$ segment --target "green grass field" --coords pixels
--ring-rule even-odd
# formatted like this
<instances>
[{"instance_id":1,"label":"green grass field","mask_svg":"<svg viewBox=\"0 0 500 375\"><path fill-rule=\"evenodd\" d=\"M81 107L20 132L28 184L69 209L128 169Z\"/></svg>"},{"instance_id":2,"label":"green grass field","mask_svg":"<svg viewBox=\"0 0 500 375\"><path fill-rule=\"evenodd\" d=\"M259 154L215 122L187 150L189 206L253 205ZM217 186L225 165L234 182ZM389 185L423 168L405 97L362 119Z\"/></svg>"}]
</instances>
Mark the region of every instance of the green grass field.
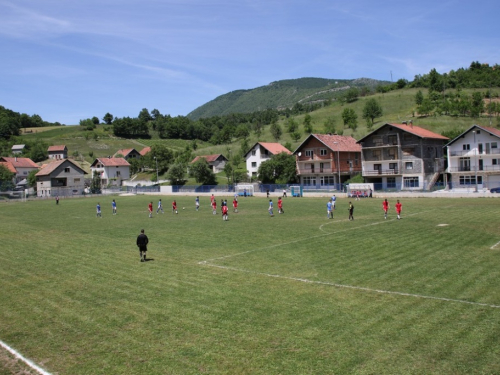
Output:
<instances>
[{"instance_id":1,"label":"green grass field","mask_svg":"<svg viewBox=\"0 0 500 375\"><path fill-rule=\"evenodd\" d=\"M0 204L2 259L0 266L0 339L53 374L500 374L500 236L498 216L500 199L403 199L403 220L396 221L392 198L389 218L384 221L380 198L355 201L354 221L348 221L347 199L339 199L333 220L326 219L326 198L285 198L285 214L268 217L266 197L240 198L239 214L230 213L228 223L210 212L208 197L201 197L201 211L194 210L194 197L177 197L179 215L170 213L171 197L163 196L165 213L148 218L147 203L152 200L156 211L157 196L121 196L62 200L57 207L53 200ZM142 227L150 238L148 262L140 263L135 240ZM104 217L95 218L96 201L100 201ZM111 198L118 202L118 215L111 215Z\"/></svg>"}]
</instances>

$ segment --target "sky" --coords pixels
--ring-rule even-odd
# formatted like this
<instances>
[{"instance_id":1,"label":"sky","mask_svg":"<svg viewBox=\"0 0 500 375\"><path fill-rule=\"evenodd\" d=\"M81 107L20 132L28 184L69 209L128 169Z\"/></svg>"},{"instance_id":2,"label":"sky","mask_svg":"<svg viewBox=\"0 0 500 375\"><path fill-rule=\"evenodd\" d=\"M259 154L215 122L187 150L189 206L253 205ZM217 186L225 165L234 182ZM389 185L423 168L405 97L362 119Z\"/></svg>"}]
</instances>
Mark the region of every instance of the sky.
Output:
<instances>
[{"instance_id":1,"label":"sky","mask_svg":"<svg viewBox=\"0 0 500 375\"><path fill-rule=\"evenodd\" d=\"M117 117L137 117L143 107L173 116L185 115L218 96L235 90L256 88L278 80L311 77L334 79L370 78L383 80L414 79L415 75L428 73L434 68L441 73L468 67L472 61L500 65L500 34L497 27L500 1L484 0L478 3L464 0L421 1L391 0L352 0L104 0L0 0L0 105L16 112L39 115L46 121L72 125L96 115L100 120L108 112Z\"/></svg>"}]
</instances>

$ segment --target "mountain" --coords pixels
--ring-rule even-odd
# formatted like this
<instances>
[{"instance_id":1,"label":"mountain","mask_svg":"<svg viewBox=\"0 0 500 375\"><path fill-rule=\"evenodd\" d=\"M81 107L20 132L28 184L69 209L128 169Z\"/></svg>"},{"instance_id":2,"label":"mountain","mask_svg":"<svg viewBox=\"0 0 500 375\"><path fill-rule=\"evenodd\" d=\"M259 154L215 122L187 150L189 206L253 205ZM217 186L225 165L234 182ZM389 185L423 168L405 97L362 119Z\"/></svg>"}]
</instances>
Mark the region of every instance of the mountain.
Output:
<instances>
[{"instance_id":1,"label":"mountain","mask_svg":"<svg viewBox=\"0 0 500 375\"><path fill-rule=\"evenodd\" d=\"M382 81L366 78L361 78L348 80L316 78L301 78L297 79L283 80L272 82L268 85L246 90L236 90L220 96L195 109L186 116L193 120L209 117L225 115L233 113L249 113L270 108L274 109L292 107L297 103L308 103L333 99L341 95L347 90L353 87L359 88L366 87L372 90L377 86L391 84L387 81Z\"/></svg>"}]
</instances>

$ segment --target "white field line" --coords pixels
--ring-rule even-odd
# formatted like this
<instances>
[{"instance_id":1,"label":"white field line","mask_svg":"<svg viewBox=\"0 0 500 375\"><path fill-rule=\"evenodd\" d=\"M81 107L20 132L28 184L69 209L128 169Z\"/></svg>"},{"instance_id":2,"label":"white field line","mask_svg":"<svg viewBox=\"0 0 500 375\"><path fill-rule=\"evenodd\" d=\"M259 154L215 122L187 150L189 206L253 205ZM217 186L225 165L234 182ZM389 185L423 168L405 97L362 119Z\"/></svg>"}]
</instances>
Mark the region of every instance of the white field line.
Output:
<instances>
[{"instance_id":1,"label":"white field line","mask_svg":"<svg viewBox=\"0 0 500 375\"><path fill-rule=\"evenodd\" d=\"M500 242L497 242L496 244L489 248L492 249L493 249L497 247L500 243Z\"/></svg>"},{"instance_id":2,"label":"white field line","mask_svg":"<svg viewBox=\"0 0 500 375\"><path fill-rule=\"evenodd\" d=\"M254 252L288 245L303 241L308 241L312 239L323 237L351 230L357 230L360 228L381 224L396 220L396 218L367 224L337 231L314 236L261 248L254 249L238 253L210 259L198 262L198 264L231 271L248 273L256 275L282 279L327 286L377 293L434 300L459 303L494 308L500 308L500 305L489 304L449 298L431 296L386 290L376 289L365 287L334 283L330 282L308 280L308 279L264 273L238 268L218 265L211 262L230 258ZM412 216L425 213L425 211L414 213L405 216ZM336 223L332 222L330 223L322 224L319 229L324 232L322 228L325 225Z\"/></svg>"},{"instance_id":3,"label":"white field line","mask_svg":"<svg viewBox=\"0 0 500 375\"><path fill-rule=\"evenodd\" d=\"M51 374L35 364L35 363L30 360L26 358L18 352L2 341L0 339L0 346L7 350L9 352L16 358L20 360L33 369L42 375L51 375Z\"/></svg>"}]
</instances>

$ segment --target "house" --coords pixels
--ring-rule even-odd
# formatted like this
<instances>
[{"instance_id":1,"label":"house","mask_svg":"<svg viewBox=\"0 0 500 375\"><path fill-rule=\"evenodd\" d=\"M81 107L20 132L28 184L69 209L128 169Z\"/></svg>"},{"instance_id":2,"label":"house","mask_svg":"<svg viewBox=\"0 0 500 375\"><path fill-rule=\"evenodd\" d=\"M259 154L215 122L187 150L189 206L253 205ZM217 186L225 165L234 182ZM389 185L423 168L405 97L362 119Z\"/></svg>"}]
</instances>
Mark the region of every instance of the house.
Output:
<instances>
[{"instance_id":1,"label":"house","mask_svg":"<svg viewBox=\"0 0 500 375\"><path fill-rule=\"evenodd\" d=\"M67 159L59 159L43 166L41 170L36 174L37 192L37 196L41 197L60 196L80 195L83 193L85 186L84 180L86 172L74 161Z\"/></svg>"},{"instance_id":2,"label":"house","mask_svg":"<svg viewBox=\"0 0 500 375\"><path fill-rule=\"evenodd\" d=\"M143 148L140 152L140 155L143 156L144 156L150 152L151 151L151 147L147 147Z\"/></svg>"},{"instance_id":3,"label":"house","mask_svg":"<svg viewBox=\"0 0 500 375\"><path fill-rule=\"evenodd\" d=\"M123 158L113 158L109 157L107 158L98 158L93 162L91 166L92 176L99 172L101 179L101 187L112 186L122 186L122 181L130 179L130 164Z\"/></svg>"},{"instance_id":4,"label":"house","mask_svg":"<svg viewBox=\"0 0 500 375\"><path fill-rule=\"evenodd\" d=\"M409 124L397 124L387 123L357 141L362 147L362 174L366 182L373 183L376 189L430 190L444 171L444 158L443 145L450 139L446 137L423 128Z\"/></svg>"},{"instance_id":5,"label":"house","mask_svg":"<svg viewBox=\"0 0 500 375\"><path fill-rule=\"evenodd\" d=\"M25 146L24 144L19 144L21 145L13 145L11 149L11 153L15 155L17 154L21 154L24 150Z\"/></svg>"},{"instance_id":6,"label":"house","mask_svg":"<svg viewBox=\"0 0 500 375\"><path fill-rule=\"evenodd\" d=\"M476 190L486 188L490 188L500 187L500 130L496 128L474 125L468 129L457 137L450 141L446 146L448 165L447 169L449 185L454 188L468 188L472 187Z\"/></svg>"},{"instance_id":7,"label":"house","mask_svg":"<svg viewBox=\"0 0 500 375\"><path fill-rule=\"evenodd\" d=\"M113 158L123 157L126 160L133 158L140 158L142 155L134 148L130 148L132 149L123 149L119 150L114 154Z\"/></svg>"},{"instance_id":8,"label":"house","mask_svg":"<svg viewBox=\"0 0 500 375\"><path fill-rule=\"evenodd\" d=\"M209 155L197 156L192 160L190 164L194 164L197 161L202 158L206 160L209 165L214 173L217 173L223 170L228 160L226 157L221 154L216 154L212 155Z\"/></svg>"},{"instance_id":9,"label":"house","mask_svg":"<svg viewBox=\"0 0 500 375\"><path fill-rule=\"evenodd\" d=\"M52 145L54 146L49 146L48 151L49 160L50 159L54 159L58 160L63 159L67 159L68 155L68 150L66 146L64 145Z\"/></svg>"},{"instance_id":10,"label":"house","mask_svg":"<svg viewBox=\"0 0 500 375\"><path fill-rule=\"evenodd\" d=\"M4 166L4 167L12 173L11 177L11 181L14 186L16 183L16 177L17 171L11 162L5 161L1 161L0 159L0 165ZM6 188L6 185L8 188L10 184L9 184L2 186L2 183L6 181L0 181L0 186L2 189Z\"/></svg>"},{"instance_id":11,"label":"house","mask_svg":"<svg viewBox=\"0 0 500 375\"><path fill-rule=\"evenodd\" d=\"M247 174L251 177L257 177L258 169L261 163L270 159L274 155L284 152L290 155L292 154L290 151L279 143L272 143L258 142L251 147L251 149L245 154Z\"/></svg>"},{"instance_id":12,"label":"house","mask_svg":"<svg viewBox=\"0 0 500 375\"><path fill-rule=\"evenodd\" d=\"M335 185L347 180L357 174L360 174L362 169L361 158L361 147L354 138L347 136L324 134L310 134L299 146L293 153L296 157L297 169L297 174L302 185L322 186Z\"/></svg>"},{"instance_id":13,"label":"house","mask_svg":"<svg viewBox=\"0 0 500 375\"><path fill-rule=\"evenodd\" d=\"M15 180L14 182L17 183L27 178L29 173L33 170L38 170L40 167L29 158L15 157L0 157L0 162L5 163L10 163L15 170L16 171ZM8 169L12 170L11 168Z\"/></svg>"}]
</instances>

